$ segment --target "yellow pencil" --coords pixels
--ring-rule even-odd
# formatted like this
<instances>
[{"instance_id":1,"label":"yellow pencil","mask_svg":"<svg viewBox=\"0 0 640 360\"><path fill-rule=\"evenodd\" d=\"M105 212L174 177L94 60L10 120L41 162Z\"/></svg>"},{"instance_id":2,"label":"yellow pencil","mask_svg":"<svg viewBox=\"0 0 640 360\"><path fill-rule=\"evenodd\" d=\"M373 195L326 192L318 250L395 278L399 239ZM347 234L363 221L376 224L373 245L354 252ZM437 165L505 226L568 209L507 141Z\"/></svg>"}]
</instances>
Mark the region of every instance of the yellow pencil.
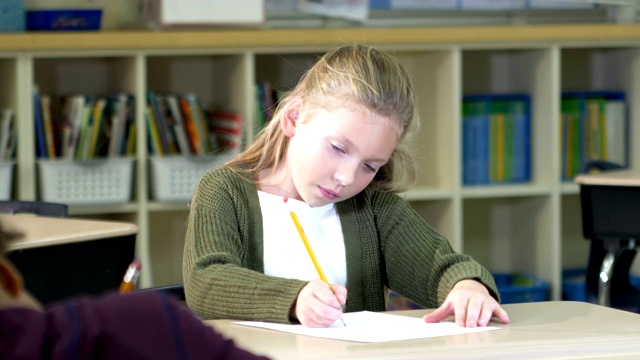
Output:
<instances>
[{"instance_id":1,"label":"yellow pencil","mask_svg":"<svg viewBox=\"0 0 640 360\"><path fill-rule=\"evenodd\" d=\"M138 259L134 257L134 259L128 268L119 287L119 293L122 294L130 292L135 290L137 282L141 269L141 265Z\"/></svg>"},{"instance_id":2,"label":"yellow pencil","mask_svg":"<svg viewBox=\"0 0 640 360\"><path fill-rule=\"evenodd\" d=\"M303 230L295 212L290 210L289 212L295 226L315 267L318 274L323 282L333 291L332 287L325 275L323 271L307 238ZM346 328L346 324L341 316L341 321ZM285 197L283 202L287 203L288 199L289 198Z\"/></svg>"}]
</instances>

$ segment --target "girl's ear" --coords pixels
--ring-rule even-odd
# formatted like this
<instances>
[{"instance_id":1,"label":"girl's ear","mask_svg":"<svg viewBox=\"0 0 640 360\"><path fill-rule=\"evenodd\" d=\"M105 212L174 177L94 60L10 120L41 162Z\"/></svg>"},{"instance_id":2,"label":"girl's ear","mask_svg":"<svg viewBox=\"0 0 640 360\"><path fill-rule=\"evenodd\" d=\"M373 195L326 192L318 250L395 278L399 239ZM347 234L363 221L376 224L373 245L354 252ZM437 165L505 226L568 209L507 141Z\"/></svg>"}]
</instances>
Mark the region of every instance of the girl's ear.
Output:
<instances>
[{"instance_id":1,"label":"girl's ear","mask_svg":"<svg viewBox=\"0 0 640 360\"><path fill-rule=\"evenodd\" d=\"M22 278L20 274L17 270L7 259L0 257L0 284L9 295L16 298L22 293L23 289L23 282Z\"/></svg>"},{"instance_id":2,"label":"girl's ear","mask_svg":"<svg viewBox=\"0 0 640 360\"><path fill-rule=\"evenodd\" d=\"M292 137L295 133L296 127L298 123L300 113L301 105L301 101L295 101L288 107L284 111L284 115L281 122L281 127L284 134L288 137Z\"/></svg>"}]
</instances>

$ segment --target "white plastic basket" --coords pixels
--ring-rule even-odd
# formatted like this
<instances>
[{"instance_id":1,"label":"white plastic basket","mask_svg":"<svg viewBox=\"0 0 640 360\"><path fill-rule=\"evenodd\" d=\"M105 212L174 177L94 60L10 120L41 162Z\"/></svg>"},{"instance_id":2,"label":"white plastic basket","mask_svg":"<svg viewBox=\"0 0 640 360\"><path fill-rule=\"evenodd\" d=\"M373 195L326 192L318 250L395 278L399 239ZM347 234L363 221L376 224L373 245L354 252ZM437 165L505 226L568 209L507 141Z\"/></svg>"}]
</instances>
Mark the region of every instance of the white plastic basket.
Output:
<instances>
[{"instance_id":1,"label":"white plastic basket","mask_svg":"<svg viewBox=\"0 0 640 360\"><path fill-rule=\"evenodd\" d=\"M152 198L158 201L169 202L189 201L199 181L207 172L220 166L232 158L235 154L233 151L228 153L199 157L170 156L158 157L150 157L151 178L151 188Z\"/></svg>"},{"instance_id":2,"label":"white plastic basket","mask_svg":"<svg viewBox=\"0 0 640 360\"><path fill-rule=\"evenodd\" d=\"M12 178L14 165L14 161L7 161L5 162L0 162L0 200L8 200L11 198L12 182Z\"/></svg>"},{"instance_id":3,"label":"white plastic basket","mask_svg":"<svg viewBox=\"0 0 640 360\"><path fill-rule=\"evenodd\" d=\"M44 201L65 203L69 205L87 205L120 204L129 202L131 198L132 177L134 158L110 158L106 159L97 159L85 161L61 160L38 160L40 187L40 198Z\"/></svg>"}]
</instances>

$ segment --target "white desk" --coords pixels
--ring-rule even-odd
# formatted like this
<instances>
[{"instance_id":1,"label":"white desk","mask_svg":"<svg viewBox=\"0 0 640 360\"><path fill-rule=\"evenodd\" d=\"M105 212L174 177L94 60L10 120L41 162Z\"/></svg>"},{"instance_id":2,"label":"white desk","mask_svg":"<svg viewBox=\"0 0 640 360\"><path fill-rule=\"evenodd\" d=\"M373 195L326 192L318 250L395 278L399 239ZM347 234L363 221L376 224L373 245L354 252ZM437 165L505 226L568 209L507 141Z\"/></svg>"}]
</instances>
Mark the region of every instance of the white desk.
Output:
<instances>
[{"instance_id":1,"label":"white desk","mask_svg":"<svg viewBox=\"0 0 640 360\"><path fill-rule=\"evenodd\" d=\"M0 219L6 227L18 230L25 235L21 240L9 245L9 251L39 247L66 244L77 242L119 237L137 234L138 228L135 224L119 222L65 218L58 218L30 215L12 215L0 214Z\"/></svg>"},{"instance_id":2,"label":"white desk","mask_svg":"<svg viewBox=\"0 0 640 360\"><path fill-rule=\"evenodd\" d=\"M502 328L501 330L460 335L380 343L360 343L311 337L233 324L232 320L212 320L207 322L220 332L234 339L237 345L259 354L266 355L274 359L475 359L483 358L494 359L524 359L537 358L541 359L576 358L605 359L640 359L640 315L588 303L561 301L504 305L510 316L511 324L491 323ZM419 317L432 310L409 310L390 313Z\"/></svg>"},{"instance_id":3,"label":"white desk","mask_svg":"<svg viewBox=\"0 0 640 360\"><path fill-rule=\"evenodd\" d=\"M117 289L128 266L133 259L135 252L135 242L138 229L136 225L123 222L46 217L33 215L11 215L1 214L0 219L7 228L12 228L21 232L25 235L22 239L10 245L8 257L22 273L26 288L41 302L45 304L72 296L87 294L94 295Z\"/></svg>"}]
</instances>

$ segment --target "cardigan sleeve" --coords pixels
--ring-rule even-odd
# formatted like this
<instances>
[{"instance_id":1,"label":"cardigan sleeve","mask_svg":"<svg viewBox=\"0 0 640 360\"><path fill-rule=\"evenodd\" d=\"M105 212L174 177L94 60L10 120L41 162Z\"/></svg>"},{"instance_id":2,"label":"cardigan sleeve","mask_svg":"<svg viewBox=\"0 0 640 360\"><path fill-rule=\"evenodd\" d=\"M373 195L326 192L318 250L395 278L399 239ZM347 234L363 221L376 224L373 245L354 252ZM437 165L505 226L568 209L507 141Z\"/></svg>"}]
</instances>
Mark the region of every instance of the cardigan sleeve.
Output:
<instances>
[{"instance_id":1,"label":"cardigan sleeve","mask_svg":"<svg viewBox=\"0 0 640 360\"><path fill-rule=\"evenodd\" d=\"M499 301L499 295L492 274L468 255L456 253L446 238L435 230L410 207L408 203L395 194L373 190L372 203L380 236L386 274L389 288L428 308L435 308L441 305L452 288L459 281L465 279L475 279L484 284L492 296Z\"/></svg>"},{"instance_id":2,"label":"cardigan sleeve","mask_svg":"<svg viewBox=\"0 0 640 360\"><path fill-rule=\"evenodd\" d=\"M258 202L249 201L245 181L228 170L214 170L206 175L199 183L192 199L186 234L183 261L183 273L187 305L204 319L217 319L222 318L289 323L289 313L297 298L298 293L307 283L299 280L274 277L263 274L262 241L261 221L255 219L261 216ZM249 191L255 190L255 186L251 185Z\"/></svg>"}]
</instances>

